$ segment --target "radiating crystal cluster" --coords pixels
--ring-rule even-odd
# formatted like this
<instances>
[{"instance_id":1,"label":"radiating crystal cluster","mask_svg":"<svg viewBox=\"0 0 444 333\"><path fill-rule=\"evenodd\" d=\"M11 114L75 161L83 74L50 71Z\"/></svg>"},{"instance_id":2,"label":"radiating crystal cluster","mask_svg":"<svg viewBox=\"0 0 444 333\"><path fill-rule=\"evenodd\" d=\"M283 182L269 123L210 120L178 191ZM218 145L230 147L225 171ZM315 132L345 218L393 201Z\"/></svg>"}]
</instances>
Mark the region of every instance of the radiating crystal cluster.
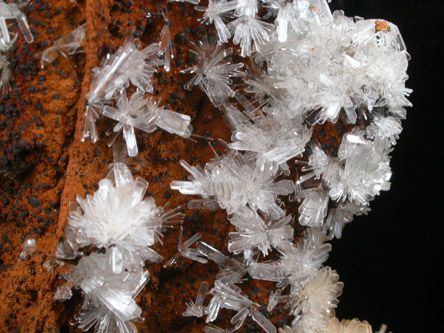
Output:
<instances>
[{"instance_id":1,"label":"radiating crystal cluster","mask_svg":"<svg viewBox=\"0 0 444 333\"><path fill-rule=\"evenodd\" d=\"M184 316L206 316L206 323L214 322L221 309L235 310L231 322L237 331L248 315L268 333L277 330L238 285L256 279L276 282L276 290L270 294L267 310L271 312L277 306L283 306L293 318L291 325L281 332L369 332L372 328L365 322L354 321L338 322L334 313L343 285L335 271L323 265L332 246L326 240L341 237L344 225L352 221L354 215L368 214L370 201L390 187L390 153L402 129L401 121L406 115L405 106L412 106L406 97L412 92L405 85L409 56L397 27L385 21L346 17L342 11L331 12L326 0L264 1L249 0L215 1L210 0L207 7L196 6L204 14L199 20L216 26L218 43L212 46L208 39L193 47L198 63L184 71L195 75L186 88L198 85L225 115L232 134L227 153L210 161L202 168L180 161L190 175L186 181L173 181L170 187L186 195L197 195L203 198L189 201L188 209L226 209L229 222L234 226L227 245L229 256L200 240L193 249L191 242L178 250L193 255L184 257L203 263L202 258L216 262L221 268L212 287L203 281L195 302L188 303ZM348 126L336 151L323 147L311 138L315 129L327 122L337 123L339 119ZM240 44L240 56L250 58L251 62L244 65L233 63L231 48L222 48L232 36L234 44ZM286 213L285 198L300 202L297 216ZM295 241L294 222L304 227L303 237ZM212 324L206 327L206 332L229 332ZM301 168L295 181L286 178L295 174L294 163ZM206 236L191 237L194 242ZM207 295L212 295L208 303L204 302ZM260 4L265 9L259 16Z\"/></svg>"},{"instance_id":2,"label":"radiating crystal cluster","mask_svg":"<svg viewBox=\"0 0 444 333\"><path fill-rule=\"evenodd\" d=\"M137 331L132 321L140 317L142 311L134 299L149 280L149 272L144 269L146 261L160 262L163 258L149 247L161 240L163 230L168 226L182 220L182 216L176 209L165 213L162 208L156 206L152 197L144 198L148 183L140 177L134 180L128 167L121 162L115 162L106 178L99 181L99 189L92 195L87 195L85 199L77 197L78 207L70 212L65 232L65 240L59 243L57 249L57 258L65 260L80 258L77 265L72 265L68 280L68 284L59 288L55 296L56 300L65 300L71 296L68 285L81 289L84 298L81 312L76 318L79 328L86 330L95 325L96 332L132 332ZM87 256L82 253L82 249L92 245L96 249L101 249L100 253L95 251Z\"/></svg>"},{"instance_id":3,"label":"radiating crystal cluster","mask_svg":"<svg viewBox=\"0 0 444 333\"><path fill-rule=\"evenodd\" d=\"M95 123L97 118L102 115L118 121L117 125L112 130L118 134L122 132L126 143L129 156L136 156L138 152L135 132L135 128L151 133L158 127L177 135L187 138L191 135L192 128L190 124L190 116L171 111L158 106L155 100L145 97L145 93L153 92L152 78L158 67L162 66L168 71L170 67L171 54L171 40L169 34L169 29L166 25L161 32L160 42L152 44L141 50L139 40L128 37L125 42L115 53L104 58L100 67L94 69L93 79L87 97L87 105L85 113L85 121L83 133L83 139L90 138L93 143L99 139ZM137 90L128 100L127 91L130 86L134 86ZM115 103L115 107L111 106Z\"/></svg>"},{"instance_id":4,"label":"radiating crystal cluster","mask_svg":"<svg viewBox=\"0 0 444 333\"><path fill-rule=\"evenodd\" d=\"M3 94L9 91L12 71L9 67L9 62L7 58L7 54L13 46L15 41L17 38L17 33L9 31L9 26L8 21L14 21L17 25L27 43L32 43L34 39L28 24L26 16L21 9L27 5L28 1L23 1L6 3L2 0L0 0L0 70L1 74L0 81L0 88Z\"/></svg>"}]
</instances>

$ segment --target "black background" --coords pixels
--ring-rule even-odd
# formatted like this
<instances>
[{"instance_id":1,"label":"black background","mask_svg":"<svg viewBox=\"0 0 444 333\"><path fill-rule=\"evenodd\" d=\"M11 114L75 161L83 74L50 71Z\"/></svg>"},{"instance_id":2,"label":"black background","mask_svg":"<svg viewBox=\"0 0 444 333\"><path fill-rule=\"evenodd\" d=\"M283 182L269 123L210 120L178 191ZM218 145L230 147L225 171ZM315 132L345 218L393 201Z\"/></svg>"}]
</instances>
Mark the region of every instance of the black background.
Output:
<instances>
[{"instance_id":1,"label":"black background","mask_svg":"<svg viewBox=\"0 0 444 333\"><path fill-rule=\"evenodd\" d=\"M444 93L442 84L444 56L440 47L443 42L444 1L436 0L423 1L415 0L333 0L329 6L333 9L343 9L347 17L360 16L366 18L382 18L394 23L399 27L412 59L409 64L407 87L415 90L410 97L413 107L408 109L407 120L403 122L404 130L392 155L391 165L393 173L391 190L383 193L372 202L370 215L358 217L344 229L343 238L332 241L333 249L327 264L336 269L345 285L336 314L341 319L364 318L377 330L382 323L387 324L390 332L444 332L444 326L441 322L443 306L442 239L444 209L442 173L442 157L444 150L443 103Z\"/></svg>"}]
</instances>

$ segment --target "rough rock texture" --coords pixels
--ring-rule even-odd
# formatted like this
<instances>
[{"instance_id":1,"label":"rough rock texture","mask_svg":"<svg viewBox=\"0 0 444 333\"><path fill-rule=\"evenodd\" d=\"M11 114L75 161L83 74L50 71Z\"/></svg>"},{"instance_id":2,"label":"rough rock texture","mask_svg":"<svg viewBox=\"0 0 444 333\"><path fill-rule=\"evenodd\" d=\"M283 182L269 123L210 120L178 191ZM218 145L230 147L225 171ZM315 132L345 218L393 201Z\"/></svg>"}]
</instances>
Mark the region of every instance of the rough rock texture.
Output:
<instances>
[{"instance_id":1,"label":"rough rock texture","mask_svg":"<svg viewBox=\"0 0 444 333\"><path fill-rule=\"evenodd\" d=\"M112 149L107 146L112 137L105 134L112 130L113 121L101 118L98 122L100 138L97 144L81 141L85 100L91 80L91 69L99 65L102 57L118 48L122 43L128 27L135 27L134 36L140 38L143 47L155 41L164 23L161 12L168 8L175 58L170 74L160 70L155 77L155 94L171 110L192 116L193 134L228 141L230 136L220 111L216 110L197 87L191 92L182 89L189 77L178 72L191 62L188 41L196 38L204 31L197 21L201 13L195 12L192 5L174 2L167 5L165 1L58 0L34 1L24 9L35 39L34 44L28 44L19 36L14 50L8 55L15 79L9 94L4 96L0 104L0 250L0 330L28 332L77 332L69 323L79 307L81 296L78 292L66 303L53 302L55 289L64 282L59 276L69 268L62 265L54 265L56 242L62 237L70 202L78 195L83 196L96 190L98 181L106 175L108 166L112 161ZM218 269L213 263L203 265L181 258L175 266L163 270L161 264L149 265L151 280L138 298L145 320L137 325L141 332L203 332L204 320L182 317L186 301L194 300L201 281L213 282ZM159 130L150 135L136 130L140 154L128 162L134 175L141 176L150 183L149 194L155 198L157 205L185 206L188 198L169 189L170 181L183 179L187 174L179 164L180 158L195 164L204 163L214 156L210 144L219 152L224 151L219 141L200 138L184 139ZM193 211L184 209L186 216L184 227L184 239L197 232L202 232L204 241L225 252L230 228L224 212ZM55 40L86 21L87 36L84 47L85 53L65 58L60 57L45 69L40 69L39 61L33 56L52 44ZM336 151L346 127L339 122L316 129L315 137L326 149ZM272 283L255 281L242 287L253 301L266 305ZM165 258L169 258L176 249L178 229L165 232L164 244L154 248ZM33 236L37 241L38 251L22 260L18 258L22 250L22 241ZM278 306L274 312L272 322L279 327L289 323L283 315L284 310ZM232 315L231 311L223 310L216 324L226 328ZM244 331L258 331L259 327L248 319ZM43 265L46 261L55 267L51 272Z\"/></svg>"}]
</instances>

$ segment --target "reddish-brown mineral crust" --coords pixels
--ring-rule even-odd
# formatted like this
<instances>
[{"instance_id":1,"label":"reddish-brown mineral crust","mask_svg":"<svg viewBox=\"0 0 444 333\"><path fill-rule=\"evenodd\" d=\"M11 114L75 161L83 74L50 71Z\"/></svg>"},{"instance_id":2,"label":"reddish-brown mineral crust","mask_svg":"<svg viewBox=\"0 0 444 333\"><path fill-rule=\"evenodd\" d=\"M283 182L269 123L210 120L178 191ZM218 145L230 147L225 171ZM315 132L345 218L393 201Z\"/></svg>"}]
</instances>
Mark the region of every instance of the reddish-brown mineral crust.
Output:
<instances>
[{"instance_id":1,"label":"reddish-brown mineral crust","mask_svg":"<svg viewBox=\"0 0 444 333\"><path fill-rule=\"evenodd\" d=\"M381 31L386 32L384 33L390 32L391 28L389 24L384 20L376 20L375 23L376 27L376 31Z\"/></svg>"},{"instance_id":2,"label":"reddish-brown mineral crust","mask_svg":"<svg viewBox=\"0 0 444 333\"><path fill-rule=\"evenodd\" d=\"M107 167L112 161L112 149L107 146L112 137L104 134L112 131L113 121L101 118L97 123L100 139L96 144L81 141L85 101L91 80L91 71L108 52L114 52L123 42L128 28L135 27L134 36L139 37L143 47L156 40L164 23L161 13L167 6L164 1L107 1L103 0L67 1L50 0L46 1L34 1L24 9L35 38L34 44L25 44L20 35L16 41L17 48L9 55L15 79L10 93L2 99L0 106L0 213L1 252L0 265L0 332L19 330L23 332L78 332L75 326L69 325L81 302L80 292L75 292L71 300L63 303L52 301L56 288L64 283L61 274L69 270L68 266L55 265L54 271L48 271L42 264L47 261L54 263L56 242L62 237L70 202L78 195L82 197L95 191L98 183L107 173ZM205 163L215 156L212 147L221 155L225 148L217 139L229 141L230 135L220 111L214 108L198 87L189 92L182 88L190 76L178 73L190 64L189 41L197 38L203 31L197 20L199 15L190 4L171 2L168 6L168 15L175 56L171 72L160 71L154 77L155 89L153 95L171 110L190 115L196 137L184 139L159 130L151 134L136 131L140 155L127 161L134 174L147 180L150 184L148 191L159 206L169 202L169 207L182 206L185 214L184 233L185 239L197 232L203 233L203 240L227 254L228 234L232 229L223 210L213 212L186 210L186 201L192 199L169 188L170 181L183 179L188 173L178 164L181 158L194 165ZM214 263L200 264L181 258L175 266L163 269L161 264L147 264L152 278L137 299L143 310L144 322L137 324L141 332L202 332L205 325L203 318L182 318L186 301L194 300L201 281L213 283L219 268ZM85 54L60 58L42 70L34 55L52 44L55 39L69 32L86 21L87 35L84 47ZM328 150L336 151L345 127L340 123L320 127L314 131L315 138ZM253 301L266 306L269 292L275 288L273 283L258 281L242 284L243 289ZM157 244L154 249L167 259L176 252L178 228L165 231L163 244ZM37 240L38 252L23 260L18 259L23 241L31 236ZM272 322L280 326L287 323L282 307L278 306L273 313ZM227 328L233 311L222 310L216 324ZM245 331L258 331L259 327L248 318ZM296 213L297 204L289 204L290 211Z\"/></svg>"}]
</instances>

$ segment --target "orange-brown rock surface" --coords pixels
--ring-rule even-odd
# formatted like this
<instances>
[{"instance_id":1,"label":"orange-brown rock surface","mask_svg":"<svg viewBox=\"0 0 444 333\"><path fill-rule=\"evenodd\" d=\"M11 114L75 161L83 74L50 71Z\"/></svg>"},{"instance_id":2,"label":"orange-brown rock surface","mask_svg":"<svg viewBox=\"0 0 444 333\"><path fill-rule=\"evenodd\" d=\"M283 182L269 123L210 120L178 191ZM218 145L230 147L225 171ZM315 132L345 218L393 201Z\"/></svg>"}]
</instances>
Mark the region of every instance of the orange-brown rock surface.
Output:
<instances>
[{"instance_id":1,"label":"orange-brown rock surface","mask_svg":"<svg viewBox=\"0 0 444 333\"><path fill-rule=\"evenodd\" d=\"M43 266L44 261L54 264L56 243L62 237L70 202L78 195L83 196L96 190L98 181L104 177L112 160L112 149L107 146L112 137L105 134L112 130L113 122L108 119L101 119L97 122L100 139L96 144L81 141L81 131L84 120L85 97L89 89L92 70L108 52L113 52L122 44L128 27L135 27L134 37L140 38L143 47L155 42L164 22L161 12L168 8L175 57L171 72L158 71L154 79L155 93L170 110L191 115L194 134L228 141L230 136L222 115L197 88L190 92L182 89L189 77L178 72L187 67L190 58L188 41L196 38L204 31L197 20L201 13L195 11L192 5L174 2L168 4L164 1L59 0L39 1L35 0L24 9L35 39L34 43L26 44L20 35L8 56L15 80L8 94L4 95L0 104L0 250L0 332L76 332L76 327L69 324L79 307L82 298L78 292L68 301L62 303L53 300L56 288L62 284L61 274L68 270L68 266L58 265L51 271ZM215 156L209 144L221 153L224 149L217 140L207 140L202 138L184 139L160 130L150 134L136 130L139 148L138 156L128 161L134 175L142 177L150 183L148 190L158 205L182 206L186 215L184 226L185 239L197 232L202 232L204 241L225 252L230 227L223 210L214 212L185 210L187 198L169 189L170 181L183 179L187 174L179 164L180 158L195 164L204 163ZM144 322L137 324L141 332L203 332L204 319L184 318L185 302L194 299L201 281L213 282L218 269L214 263L203 265L182 258L174 267L163 269L161 264L148 265L152 278L137 299L143 310ZM49 46L60 37L86 21L86 36L84 54L59 58L43 70L34 55ZM315 136L325 147L335 149L344 129L340 123L315 130ZM254 301L265 305L273 284L254 280L243 288ZM159 244L155 249L165 258L172 256L176 248L178 228L165 231L163 245ZM35 237L39 250L22 261L18 258L22 250L23 240ZM279 306L271 316L274 325L281 326L288 322ZM233 314L224 309L216 323L225 326ZM245 331L258 331L259 327L248 320Z\"/></svg>"}]
</instances>

